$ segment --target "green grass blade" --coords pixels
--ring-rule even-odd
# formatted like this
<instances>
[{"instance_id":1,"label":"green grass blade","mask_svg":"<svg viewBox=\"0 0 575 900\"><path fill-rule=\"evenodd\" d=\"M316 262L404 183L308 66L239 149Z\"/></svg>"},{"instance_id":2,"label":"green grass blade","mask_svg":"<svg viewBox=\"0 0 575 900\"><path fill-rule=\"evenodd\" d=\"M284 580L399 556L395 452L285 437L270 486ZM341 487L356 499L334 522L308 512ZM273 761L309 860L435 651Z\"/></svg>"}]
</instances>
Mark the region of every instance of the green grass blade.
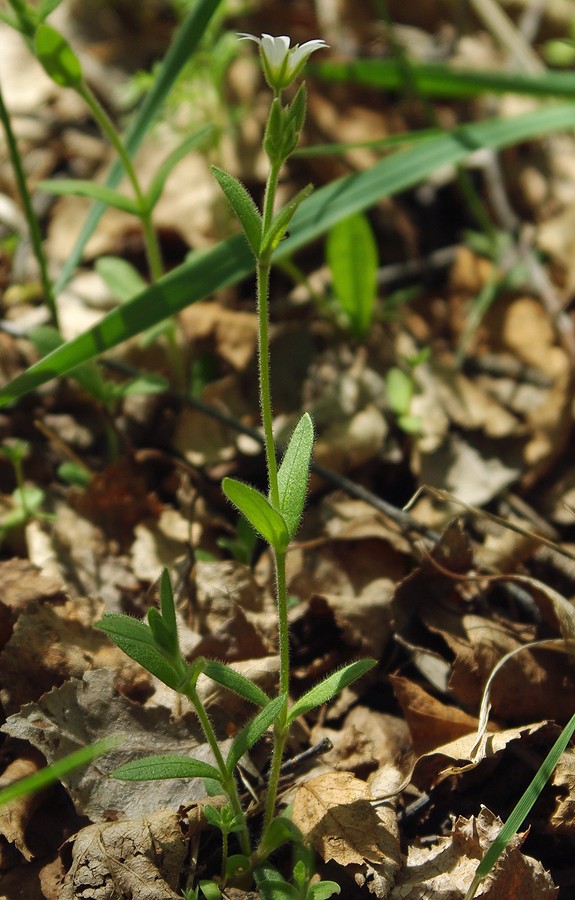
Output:
<instances>
[{"instance_id":1,"label":"green grass blade","mask_svg":"<svg viewBox=\"0 0 575 900\"><path fill-rule=\"evenodd\" d=\"M560 757L575 731L575 714L569 721L557 739L531 782L511 813L497 837L477 867L475 878L479 880L483 879L493 867L510 840L519 829L551 776Z\"/></svg>"},{"instance_id":2,"label":"green grass blade","mask_svg":"<svg viewBox=\"0 0 575 900\"><path fill-rule=\"evenodd\" d=\"M571 99L575 96L575 72L547 71L543 73L531 74L500 71L473 71L435 64L422 64L409 59L409 68L414 88L420 97L461 99L473 97L488 92L500 94L509 93ZM404 66L396 60L369 59L349 62L326 61L309 67L311 73L319 77L334 82L354 83L373 88L404 91L405 87Z\"/></svg>"},{"instance_id":3,"label":"green grass blade","mask_svg":"<svg viewBox=\"0 0 575 900\"><path fill-rule=\"evenodd\" d=\"M449 164L457 165L475 150L485 147L497 149L573 127L575 123L575 103L553 105L509 119L495 119L460 127L449 133L428 140L379 161L369 170L339 179L317 191L301 205L294 217L290 236L281 243L273 257L278 262L328 231L333 225L355 212L369 208L382 199L418 184L438 168ZM133 299L107 315L96 326L60 347L0 390L0 407L51 379L63 374L181 310L193 302L236 282L253 272L255 263L243 235L237 235L209 250L193 253L189 260Z\"/></svg>"},{"instance_id":4,"label":"green grass blade","mask_svg":"<svg viewBox=\"0 0 575 900\"><path fill-rule=\"evenodd\" d=\"M99 741L71 753L59 760L31 775L17 781L0 791L0 807L21 797L34 793L63 778L70 773L80 767L88 765L91 761L113 749L121 743L124 738L120 736L113 736Z\"/></svg>"},{"instance_id":5,"label":"green grass blade","mask_svg":"<svg viewBox=\"0 0 575 900\"><path fill-rule=\"evenodd\" d=\"M175 81L184 66L196 49L214 13L219 5L220 0L197 0L177 32L163 60L151 90L146 97L124 139L127 152L133 157L156 117ZM84 249L106 208L103 203L96 203L89 212L86 221L56 284L55 292L59 293L67 283L80 260ZM106 181L108 187L113 188L118 185L123 175L123 167L118 160L113 166Z\"/></svg>"}]
</instances>

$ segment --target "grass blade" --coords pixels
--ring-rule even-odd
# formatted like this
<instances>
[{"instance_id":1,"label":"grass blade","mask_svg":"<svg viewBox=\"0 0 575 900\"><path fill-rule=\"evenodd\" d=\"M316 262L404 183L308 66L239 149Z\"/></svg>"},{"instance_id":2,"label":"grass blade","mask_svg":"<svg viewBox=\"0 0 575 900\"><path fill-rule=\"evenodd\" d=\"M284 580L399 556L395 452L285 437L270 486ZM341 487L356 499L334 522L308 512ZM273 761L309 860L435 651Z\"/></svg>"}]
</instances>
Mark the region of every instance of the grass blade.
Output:
<instances>
[{"instance_id":1,"label":"grass blade","mask_svg":"<svg viewBox=\"0 0 575 900\"><path fill-rule=\"evenodd\" d=\"M533 74L498 71L473 71L435 64L422 64L409 59L409 68L414 87L420 97L460 99L473 97L488 92L499 94L508 93L571 99L575 96L575 73L554 71ZM365 59L348 62L325 61L309 67L310 73L329 81L359 84L367 87L403 91L405 87L404 65L396 60Z\"/></svg>"},{"instance_id":2,"label":"grass blade","mask_svg":"<svg viewBox=\"0 0 575 900\"><path fill-rule=\"evenodd\" d=\"M110 751L120 744L123 738L116 735L101 740L71 753L61 759L38 771L9 785L0 791L0 807L13 801L20 797L34 793L63 778L77 768L87 765L96 758Z\"/></svg>"},{"instance_id":3,"label":"grass blade","mask_svg":"<svg viewBox=\"0 0 575 900\"><path fill-rule=\"evenodd\" d=\"M382 159L369 170L340 179L318 190L301 205L294 217L290 236L281 243L273 257L277 261L288 256L329 230L333 225L355 212L369 208L382 199L419 183L439 167L459 164L474 151L485 147L497 149L573 127L575 123L575 103L550 106L508 119L495 119L461 127ZM0 390L0 407L49 380L63 374L181 310L193 302L234 283L253 272L255 263L243 235L237 235L208 250L194 253L189 260L133 299L107 315L95 326L57 349Z\"/></svg>"},{"instance_id":4,"label":"grass blade","mask_svg":"<svg viewBox=\"0 0 575 900\"><path fill-rule=\"evenodd\" d=\"M575 731L575 714L566 725L554 744L529 785L509 816L494 842L489 848L477 868L470 890L466 896L466 900L474 895L475 891L471 892L490 871L514 834L518 831L535 803L553 772L561 756Z\"/></svg>"}]
</instances>

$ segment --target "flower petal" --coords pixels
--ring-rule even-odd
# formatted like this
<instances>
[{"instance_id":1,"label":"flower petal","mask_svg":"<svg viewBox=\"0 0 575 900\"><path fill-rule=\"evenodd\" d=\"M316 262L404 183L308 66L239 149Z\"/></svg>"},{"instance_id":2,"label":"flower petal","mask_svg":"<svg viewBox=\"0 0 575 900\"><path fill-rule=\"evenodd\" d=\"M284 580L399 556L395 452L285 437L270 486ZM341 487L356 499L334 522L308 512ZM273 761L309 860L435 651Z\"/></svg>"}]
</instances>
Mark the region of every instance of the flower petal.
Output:
<instances>
[{"instance_id":1,"label":"flower petal","mask_svg":"<svg viewBox=\"0 0 575 900\"><path fill-rule=\"evenodd\" d=\"M303 62L305 62L310 55L317 50L325 48L329 46L324 40L310 40L301 45L296 45L290 52L290 58L289 62L290 68L290 72L297 70Z\"/></svg>"},{"instance_id":2,"label":"flower petal","mask_svg":"<svg viewBox=\"0 0 575 900\"><path fill-rule=\"evenodd\" d=\"M282 66L289 52L290 42L290 38L286 36L273 37L267 34L262 34L260 46L270 67L275 70Z\"/></svg>"},{"instance_id":3,"label":"flower petal","mask_svg":"<svg viewBox=\"0 0 575 900\"><path fill-rule=\"evenodd\" d=\"M251 40L257 43L257 44L261 44L261 39L251 34L247 33L236 33L238 40Z\"/></svg>"}]
</instances>

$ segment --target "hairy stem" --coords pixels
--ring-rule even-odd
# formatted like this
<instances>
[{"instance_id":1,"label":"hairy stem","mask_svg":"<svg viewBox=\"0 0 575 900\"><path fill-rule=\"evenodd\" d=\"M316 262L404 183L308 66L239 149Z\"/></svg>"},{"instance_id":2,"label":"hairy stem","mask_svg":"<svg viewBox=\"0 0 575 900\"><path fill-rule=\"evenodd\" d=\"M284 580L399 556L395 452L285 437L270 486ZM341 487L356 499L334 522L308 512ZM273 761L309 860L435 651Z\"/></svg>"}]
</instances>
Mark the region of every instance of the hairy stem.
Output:
<instances>
[{"instance_id":1,"label":"hairy stem","mask_svg":"<svg viewBox=\"0 0 575 900\"><path fill-rule=\"evenodd\" d=\"M209 717L200 700L195 687L188 685L185 692L193 705L203 731L214 757L217 766L222 776L222 786L229 800L233 813L241 819L243 824L239 836L242 853L248 857L251 851L248 829L244 812L240 801L236 782L234 776L229 774Z\"/></svg>"}]
</instances>

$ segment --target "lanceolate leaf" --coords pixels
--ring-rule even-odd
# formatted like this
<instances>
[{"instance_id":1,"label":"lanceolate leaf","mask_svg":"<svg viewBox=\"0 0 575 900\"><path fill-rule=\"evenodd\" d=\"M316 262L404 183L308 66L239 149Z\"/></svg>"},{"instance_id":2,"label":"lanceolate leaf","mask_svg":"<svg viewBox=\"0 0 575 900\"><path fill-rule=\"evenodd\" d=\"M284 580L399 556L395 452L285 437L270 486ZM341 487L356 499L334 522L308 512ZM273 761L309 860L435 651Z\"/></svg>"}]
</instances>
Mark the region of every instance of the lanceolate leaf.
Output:
<instances>
[{"instance_id":1,"label":"lanceolate leaf","mask_svg":"<svg viewBox=\"0 0 575 900\"><path fill-rule=\"evenodd\" d=\"M497 149L575 126L575 103L550 105L514 118L490 120L460 127L451 132L432 137L382 159L370 169L335 181L317 191L301 204L293 218L290 236L280 243L274 255L275 261L287 257L312 240L325 233L337 222L357 211L367 209L382 199L421 182L439 167L458 164L480 147ZM105 316L100 323L59 348L0 390L0 406L8 403L52 378L65 374L75 367L174 314L192 303L240 280L254 271L255 260L243 236L238 235L208 250L193 253L188 262L174 270L127 303Z\"/></svg>"},{"instance_id":2,"label":"lanceolate leaf","mask_svg":"<svg viewBox=\"0 0 575 900\"><path fill-rule=\"evenodd\" d=\"M227 772L231 773L238 762L243 756L262 736L279 715L287 700L286 695L280 695L269 702L267 706L263 709L238 733L234 739L226 761Z\"/></svg>"},{"instance_id":3,"label":"lanceolate leaf","mask_svg":"<svg viewBox=\"0 0 575 900\"><path fill-rule=\"evenodd\" d=\"M303 189L281 210L273 221L267 233L263 236L261 250L261 255L263 256L276 249L285 234L288 227L300 204L313 192L313 185L308 185Z\"/></svg>"},{"instance_id":4,"label":"lanceolate leaf","mask_svg":"<svg viewBox=\"0 0 575 900\"><path fill-rule=\"evenodd\" d=\"M208 142L215 135L216 130L214 125L210 124L205 126L182 142L173 150L160 166L156 172L147 191L147 197L148 207L151 211L159 200L167 179L176 165L187 155L193 150Z\"/></svg>"},{"instance_id":5,"label":"lanceolate leaf","mask_svg":"<svg viewBox=\"0 0 575 900\"><path fill-rule=\"evenodd\" d=\"M80 61L64 37L52 27L42 23L36 30L35 41L35 54L48 75L55 83L65 87L77 87L82 84L83 78Z\"/></svg>"},{"instance_id":6,"label":"lanceolate leaf","mask_svg":"<svg viewBox=\"0 0 575 900\"><path fill-rule=\"evenodd\" d=\"M307 488L314 437L313 425L310 415L306 412L301 418L294 431L288 445L278 472L278 481L280 505L280 510L288 530L291 540L297 531L303 510Z\"/></svg>"},{"instance_id":7,"label":"lanceolate leaf","mask_svg":"<svg viewBox=\"0 0 575 900\"><path fill-rule=\"evenodd\" d=\"M181 674L170 663L156 646L153 635L149 627L145 624L128 616L116 614L105 614L99 622L95 623L97 627L106 632L113 642L132 659L139 663L147 670L176 691L181 683Z\"/></svg>"},{"instance_id":8,"label":"lanceolate leaf","mask_svg":"<svg viewBox=\"0 0 575 900\"><path fill-rule=\"evenodd\" d=\"M281 552L285 551L289 542L289 534L284 520L282 516L259 491L249 485L230 478L223 478L222 489L227 497L248 520L260 535L272 546Z\"/></svg>"},{"instance_id":9,"label":"lanceolate leaf","mask_svg":"<svg viewBox=\"0 0 575 900\"><path fill-rule=\"evenodd\" d=\"M332 277L334 290L340 305L347 315L354 335L359 338L365 335L371 325L377 292L377 279L378 255L376 242L369 222L362 213L356 213L337 224L329 233L326 246L326 254Z\"/></svg>"},{"instance_id":10,"label":"lanceolate leaf","mask_svg":"<svg viewBox=\"0 0 575 900\"><path fill-rule=\"evenodd\" d=\"M203 761L174 755L159 755L141 759L133 760L115 769L112 774L112 778L128 781L139 781L178 778L210 778L221 782L221 773L213 766Z\"/></svg>"},{"instance_id":11,"label":"lanceolate leaf","mask_svg":"<svg viewBox=\"0 0 575 900\"><path fill-rule=\"evenodd\" d=\"M215 177L241 224L253 253L257 257L260 251L262 224L261 216L251 196L241 182L229 173L215 166L212 166L212 173Z\"/></svg>"},{"instance_id":12,"label":"lanceolate leaf","mask_svg":"<svg viewBox=\"0 0 575 900\"><path fill-rule=\"evenodd\" d=\"M270 701L268 695L258 686L226 664L212 660L206 662L202 670L204 674L211 678L215 682L220 684L257 706L265 707Z\"/></svg>"},{"instance_id":13,"label":"lanceolate leaf","mask_svg":"<svg viewBox=\"0 0 575 900\"><path fill-rule=\"evenodd\" d=\"M346 666L330 675L316 685L300 698L289 710L288 721L292 722L297 717L329 701L351 683L363 676L366 672L376 664L376 659L362 659Z\"/></svg>"},{"instance_id":14,"label":"lanceolate leaf","mask_svg":"<svg viewBox=\"0 0 575 900\"><path fill-rule=\"evenodd\" d=\"M63 180L45 180L38 183L39 188L48 192L63 196L71 195L84 196L103 202L108 206L114 207L131 214L135 215L139 214L138 206L134 200L104 185L97 184L87 180L61 179Z\"/></svg>"}]
</instances>

